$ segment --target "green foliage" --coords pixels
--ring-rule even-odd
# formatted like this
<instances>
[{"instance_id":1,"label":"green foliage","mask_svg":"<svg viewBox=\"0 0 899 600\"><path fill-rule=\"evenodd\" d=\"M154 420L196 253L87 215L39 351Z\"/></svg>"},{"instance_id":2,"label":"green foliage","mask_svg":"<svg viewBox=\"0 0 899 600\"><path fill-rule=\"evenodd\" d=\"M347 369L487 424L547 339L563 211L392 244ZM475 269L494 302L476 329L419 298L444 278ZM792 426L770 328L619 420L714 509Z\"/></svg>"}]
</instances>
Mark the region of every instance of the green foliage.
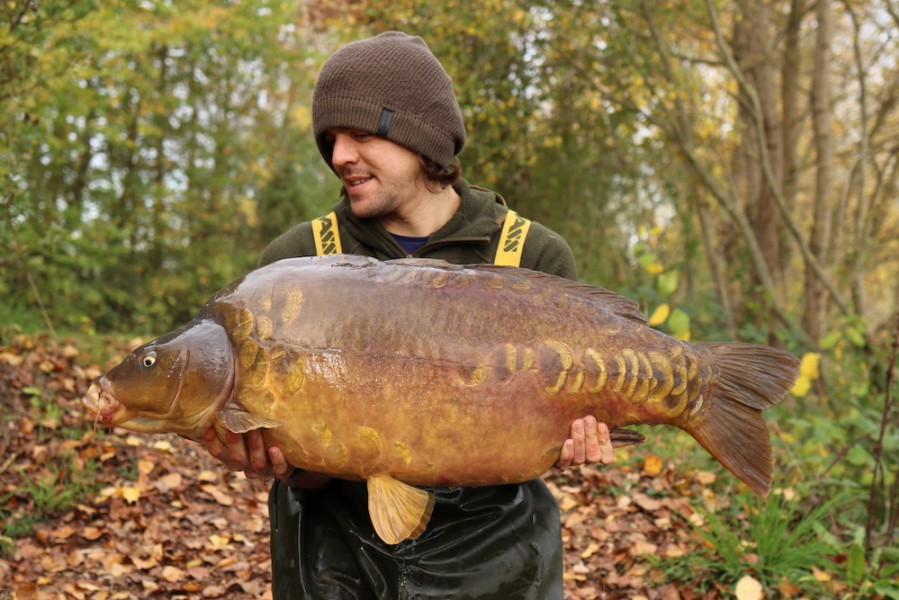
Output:
<instances>
[{"instance_id":1,"label":"green foliage","mask_svg":"<svg viewBox=\"0 0 899 600\"><path fill-rule=\"evenodd\" d=\"M836 568L826 557L833 549L818 535L817 530L825 527L829 516L846 503L846 496L836 497L813 507L804 506L800 500L790 499L782 492L765 498L743 493L734 496L729 506L724 509L709 510L697 503L698 513L702 515L703 524L696 526L696 531L706 543L690 555L681 567L692 573L692 577L702 581L715 581L731 589L743 575L750 574L768 589L775 589L780 582L785 580L798 587L808 594L818 597L825 591L813 576L812 568L829 569Z\"/></svg>"},{"instance_id":2,"label":"green foliage","mask_svg":"<svg viewBox=\"0 0 899 600\"><path fill-rule=\"evenodd\" d=\"M15 548L14 539L32 534L35 525L58 518L66 511L96 494L102 486L94 474L100 469L95 460L81 458L67 440L81 440L84 436L84 430L62 426L64 410L53 394L38 385L22 387L21 391L28 399L30 409L28 413L29 419L35 423L34 443L42 446L46 456L40 463L40 469L27 470L23 468L15 469L18 481L13 489L0 497L0 555L11 553ZM7 418L12 419L16 415L10 414Z\"/></svg>"},{"instance_id":3,"label":"green foliage","mask_svg":"<svg viewBox=\"0 0 899 600\"><path fill-rule=\"evenodd\" d=\"M44 392L41 388L32 386L27 386L22 389L22 393L29 397L30 404L39 423L47 421L59 422L62 412L61 407L55 402L51 400L47 400L43 398Z\"/></svg>"},{"instance_id":4,"label":"green foliage","mask_svg":"<svg viewBox=\"0 0 899 600\"><path fill-rule=\"evenodd\" d=\"M899 553L899 547L877 548L868 561L865 554L862 531L859 529L855 540L849 548L846 566L846 581L855 594L856 598L867 598L876 595L892 600L899 600Z\"/></svg>"},{"instance_id":5,"label":"green foliage","mask_svg":"<svg viewBox=\"0 0 899 600\"><path fill-rule=\"evenodd\" d=\"M260 1L218 6L205 2L181 3L176 13L160 3L136 4L122 0L99 4L71 2L67 11L36 8L27 14L21 39L32 62L4 103L0 200L0 292L31 325L39 315L68 330L99 331L134 329L158 333L190 318L211 293L251 268L273 230L321 211L329 204L320 165L308 168L317 152L304 117L313 76L305 34L296 27L291 6ZM265 198L277 200L278 210L266 208ZM285 187L285 176L303 175Z\"/></svg>"},{"instance_id":6,"label":"green foliage","mask_svg":"<svg viewBox=\"0 0 899 600\"><path fill-rule=\"evenodd\" d=\"M826 334L823 357L820 365L821 377L815 384L812 394L789 400L790 407L777 408L772 416L778 420L779 432L776 441L776 453L789 479L796 482L815 482L809 490L810 500L843 494L849 499L834 516L831 527L816 526L817 534L831 546L831 554L847 557L842 570L848 583L860 599L875 592L889 598L899 595L894 584L899 547L896 540L895 509L899 484L894 466L899 463L899 440L895 427L899 414L888 390L897 386L882 366L891 364L890 346L899 340L890 340L888 335L861 344L850 334L840 335ZM879 445L880 434L883 427L887 433Z\"/></svg>"},{"instance_id":7,"label":"green foliage","mask_svg":"<svg viewBox=\"0 0 899 600\"><path fill-rule=\"evenodd\" d=\"M18 471L21 484L0 500L0 523L2 527L0 538L0 553L3 553L3 538L12 539L30 535L35 525L58 517L67 510L99 492L100 486L94 475L98 468L94 461L82 461L72 452L53 455L37 475L30 475L20 468ZM8 509L10 500L15 496L18 500L16 509Z\"/></svg>"},{"instance_id":8,"label":"green foliage","mask_svg":"<svg viewBox=\"0 0 899 600\"><path fill-rule=\"evenodd\" d=\"M95 470L95 466L87 465L85 470L75 473L60 464L49 467L46 476L38 480L33 480L23 473L22 477L24 484L20 491L30 498L33 503L34 513L30 516L36 516L40 519L45 519L54 516L71 507L80 499L98 491L96 484L91 483L90 473ZM72 478L65 479L61 474L69 474ZM55 459L59 462L63 459Z\"/></svg>"}]
</instances>

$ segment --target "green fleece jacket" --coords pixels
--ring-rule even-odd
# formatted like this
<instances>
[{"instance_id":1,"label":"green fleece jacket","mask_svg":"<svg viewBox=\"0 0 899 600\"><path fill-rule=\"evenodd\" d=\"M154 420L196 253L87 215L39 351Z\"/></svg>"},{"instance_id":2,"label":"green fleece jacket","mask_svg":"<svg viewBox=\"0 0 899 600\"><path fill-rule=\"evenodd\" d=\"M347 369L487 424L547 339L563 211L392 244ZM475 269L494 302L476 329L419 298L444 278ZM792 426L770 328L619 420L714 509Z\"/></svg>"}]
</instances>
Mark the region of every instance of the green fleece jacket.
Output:
<instances>
[{"instance_id":1,"label":"green fleece jacket","mask_svg":"<svg viewBox=\"0 0 899 600\"><path fill-rule=\"evenodd\" d=\"M442 259L455 264L470 264L493 263L496 252L500 233L508 209L502 197L492 191L471 186L465 179L453 186L461 198L460 208L447 224L430 236L426 244L415 253L415 257ZM348 202L342 201L334 207L338 220L341 246L344 253L374 257L383 260L408 257L403 249L384 228L371 220L359 219L353 215ZM577 276L573 255L567 243L557 234L538 223L532 223L525 242L520 266L573 279ZM260 266L285 258L316 255L311 222L302 222L273 240L264 251L260 260Z\"/></svg>"}]
</instances>

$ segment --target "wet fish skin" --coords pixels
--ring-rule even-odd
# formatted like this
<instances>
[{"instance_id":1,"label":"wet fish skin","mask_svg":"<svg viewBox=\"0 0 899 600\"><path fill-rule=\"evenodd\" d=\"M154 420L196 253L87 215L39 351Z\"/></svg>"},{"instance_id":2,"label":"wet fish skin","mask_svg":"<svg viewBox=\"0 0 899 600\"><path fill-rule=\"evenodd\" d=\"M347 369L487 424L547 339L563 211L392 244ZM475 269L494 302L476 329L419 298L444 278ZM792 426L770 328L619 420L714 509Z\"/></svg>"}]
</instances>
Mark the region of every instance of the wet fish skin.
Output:
<instances>
[{"instance_id":1,"label":"wet fish skin","mask_svg":"<svg viewBox=\"0 0 899 600\"><path fill-rule=\"evenodd\" d=\"M292 465L338 477L368 480L373 517L381 535L399 541L421 531L426 523L428 498L413 499L414 515L390 505L412 485L487 485L535 479L555 462L571 421L590 413L613 428L636 424L668 424L687 430L717 459L760 494L769 490L773 469L769 436L760 412L783 398L795 379L799 361L782 350L748 344L683 342L650 328L634 302L605 290L522 269L486 266L464 268L437 261L398 261L385 263L360 256L286 259L253 272L214 295L191 324L142 347L97 382L84 401L108 423L144 432L172 431L197 440L212 426L219 432L263 429L266 444L280 446ZM381 524L398 515L399 525Z\"/></svg>"}]
</instances>

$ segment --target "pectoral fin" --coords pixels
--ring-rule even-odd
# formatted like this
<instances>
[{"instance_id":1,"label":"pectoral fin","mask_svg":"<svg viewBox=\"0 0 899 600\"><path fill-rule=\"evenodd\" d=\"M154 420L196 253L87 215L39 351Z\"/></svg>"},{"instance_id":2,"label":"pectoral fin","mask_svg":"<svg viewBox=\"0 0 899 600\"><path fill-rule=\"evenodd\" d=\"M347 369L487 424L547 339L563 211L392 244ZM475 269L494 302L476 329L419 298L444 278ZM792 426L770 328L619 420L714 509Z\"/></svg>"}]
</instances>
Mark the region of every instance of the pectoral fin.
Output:
<instances>
[{"instance_id":1,"label":"pectoral fin","mask_svg":"<svg viewBox=\"0 0 899 600\"><path fill-rule=\"evenodd\" d=\"M227 409L220 412L220 421L225 428L234 433L245 433L252 430L274 428L283 424L282 422L249 413L243 410L233 409Z\"/></svg>"},{"instance_id":2,"label":"pectoral fin","mask_svg":"<svg viewBox=\"0 0 899 600\"><path fill-rule=\"evenodd\" d=\"M369 512L375 531L387 544L397 544L403 540L418 537L424 530L431 516L434 505L434 496L426 491L401 482L386 474L370 476L367 481L369 501Z\"/></svg>"},{"instance_id":3,"label":"pectoral fin","mask_svg":"<svg viewBox=\"0 0 899 600\"><path fill-rule=\"evenodd\" d=\"M618 448L645 443L646 439L645 436L636 431L620 428L615 428L610 430L610 436L613 447Z\"/></svg>"}]
</instances>

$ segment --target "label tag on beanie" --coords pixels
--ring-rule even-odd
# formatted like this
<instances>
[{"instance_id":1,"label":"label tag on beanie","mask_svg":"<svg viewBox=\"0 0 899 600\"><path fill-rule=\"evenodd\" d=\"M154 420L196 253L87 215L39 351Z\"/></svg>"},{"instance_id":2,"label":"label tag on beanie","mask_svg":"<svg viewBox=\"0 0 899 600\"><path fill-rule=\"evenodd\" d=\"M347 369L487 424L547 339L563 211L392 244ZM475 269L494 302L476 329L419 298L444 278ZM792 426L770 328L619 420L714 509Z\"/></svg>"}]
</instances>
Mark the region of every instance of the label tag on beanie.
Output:
<instances>
[{"instance_id":1,"label":"label tag on beanie","mask_svg":"<svg viewBox=\"0 0 899 600\"><path fill-rule=\"evenodd\" d=\"M342 254L342 249L339 236L336 212L332 212L327 215L318 218L312 221L312 227L316 250L316 255L321 256L331 254Z\"/></svg>"},{"instance_id":2,"label":"label tag on beanie","mask_svg":"<svg viewBox=\"0 0 899 600\"><path fill-rule=\"evenodd\" d=\"M505 219L494 262L495 265L516 267L520 266L521 258L525 239L531 223L531 221L520 216L512 210L509 210Z\"/></svg>"},{"instance_id":3,"label":"label tag on beanie","mask_svg":"<svg viewBox=\"0 0 899 600\"><path fill-rule=\"evenodd\" d=\"M394 114L394 111L386 108L382 108L379 127L376 133L377 136L386 138L389 132Z\"/></svg>"}]
</instances>

